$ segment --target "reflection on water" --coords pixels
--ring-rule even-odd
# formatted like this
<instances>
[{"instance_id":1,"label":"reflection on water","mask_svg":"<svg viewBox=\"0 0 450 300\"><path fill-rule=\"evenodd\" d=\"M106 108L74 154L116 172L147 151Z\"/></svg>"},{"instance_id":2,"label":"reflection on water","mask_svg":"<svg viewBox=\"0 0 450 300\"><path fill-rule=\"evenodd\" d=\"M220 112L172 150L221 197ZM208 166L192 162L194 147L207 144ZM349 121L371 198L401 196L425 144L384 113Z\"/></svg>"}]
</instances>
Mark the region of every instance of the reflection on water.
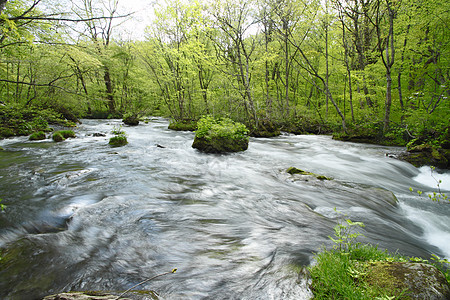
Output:
<instances>
[{"instance_id":1,"label":"reflection on water","mask_svg":"<svg viewBox=\"0 0 450 300\"><path fill-rule=\"evenodd\" d=\"M152 276L178 268L177 274L159 278L145 284L140 288L156 290L164 299L307 299L311 294L297 274L301 267L310 264L313 253L330 244L328 237L337 221L336 208L353 220L365 222L365 240L390 250L410 255L427 257L432 253L450 257L448 238L450 231L449 206L436 204L409 192L409 187L432 191L433 187L421 177L424 172L407 163L386 157L385 153L402 151L397 148L339 142L325 136L300 136L286 135L269 139L252 139L246 152L223 155L203 154L191 148L194 133L169 131L166 120L154 119L149 123L134 127L124 127L130 144L120 148L111 148L107 145L111 130L119 124L119 120L105 121L87 120L76 129L77 138L60 143L30 142L23 138L0 141L5 150L0 153L1 196L9 208L0 217L1 234L0 245L9 249L5 252L0 277L0 297L8 299L30 299L61 291L78 290L124 290ZM328 181L289 175L284 171L291 166L333 178ZM93 137L95 132L106 133L107 137Z\"/></svg>"}]
</instances>

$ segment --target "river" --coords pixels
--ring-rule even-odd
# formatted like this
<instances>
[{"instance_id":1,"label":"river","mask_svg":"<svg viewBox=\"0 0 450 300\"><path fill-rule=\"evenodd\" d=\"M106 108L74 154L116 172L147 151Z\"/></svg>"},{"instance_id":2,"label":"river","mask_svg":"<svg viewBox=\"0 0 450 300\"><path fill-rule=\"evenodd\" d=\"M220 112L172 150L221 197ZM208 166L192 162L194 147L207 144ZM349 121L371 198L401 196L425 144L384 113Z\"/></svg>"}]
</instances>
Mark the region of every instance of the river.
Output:
<instances>
[{"instance_id":1,"label":"river","mask_svg":"<svg viewBox=\"0 0 450 300\"><path fill-rule=\"evenodd\" d=\"M441 179L440 190L448 193L450 189L450 172L432 171L428 167L416 168L408 163L389 157L385 153L400 153L404 148L351 143L332 140L330 136L284 135L273 138L251 138L248 151L225 155L203 154L191 147L194 136L193 132L176 132L167 129L168 120L152 117L147 124L122 128L128 135L128 145L113 149L107 144L112 130L121 124L120 120L85 120L75 130L77 137L57 144L49 140L32 142L22 137L0 140L0 197L7 208L0 216L0 246L9 250L4 253L0 271L0 299L36 299L56 292L76 290L125 290L148 278L177 268L178 272L151 280L137 289L155 290L164 299L308 299L310 292L298 275L300 268L313 262L313 255L323 247L333 247L330 238L334 227L344 213L350 220L364 222L362 242L370 242L390 251L427 258L432 254L450 258L450 205L437 203L408 190L436 191L437 180ZM324 181L285 173L292 166L332 178ZM106 137L94 137L92 133L105 133ZM399 203L393 203L394 193Z\"/></svg>"}]
</instances>

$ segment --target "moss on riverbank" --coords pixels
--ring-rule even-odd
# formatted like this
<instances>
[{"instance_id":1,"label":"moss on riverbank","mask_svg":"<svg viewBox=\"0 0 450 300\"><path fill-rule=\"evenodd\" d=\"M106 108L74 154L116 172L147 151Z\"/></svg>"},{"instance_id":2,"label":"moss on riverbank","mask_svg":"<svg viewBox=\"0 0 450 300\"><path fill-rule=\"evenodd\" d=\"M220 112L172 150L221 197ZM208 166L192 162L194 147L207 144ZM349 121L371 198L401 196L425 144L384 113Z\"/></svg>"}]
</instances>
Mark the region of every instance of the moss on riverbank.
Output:
<instances>
[{"instance_id":1,"label":"moss on riverbank","mask_svg":"<svg viewBox=\"0 0 450 300\"><path fill-rule=\"evenodd\" d=\"M51 124L69 127L73 127L77 125L74 122L66 120L62 115L50 109L41 109L37 107L22 107L15 105L0 105L0 138L5 138L15 136L26 136L38 131L49 132L53 130L48 126Z\"/></svg>"}]
</instances>

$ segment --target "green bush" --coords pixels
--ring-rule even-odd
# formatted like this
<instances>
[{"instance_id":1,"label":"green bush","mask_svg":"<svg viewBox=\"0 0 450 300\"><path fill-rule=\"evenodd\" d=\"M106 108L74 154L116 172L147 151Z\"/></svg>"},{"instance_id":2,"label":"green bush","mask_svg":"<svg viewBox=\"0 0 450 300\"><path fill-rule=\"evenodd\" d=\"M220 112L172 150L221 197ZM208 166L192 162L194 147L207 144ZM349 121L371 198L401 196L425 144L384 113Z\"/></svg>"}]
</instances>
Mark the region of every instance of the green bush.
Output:
<instances>
[{"instance_id":1,"label":"green bush","mask_svg":"<svg viewBox=\"0 0 450 300\"><path fill-rule=\"evenodd\" d=\"M29 140L44 140L46 137L45 133L42 131L38 131L40 132L36 132L30 135Z\"/></svg>"},{"instance_id":2,"label":"green bush","mask_svg":"<svg viewBox=\"0 0 450 300\"><path fill-rule=\"evenodd\" d=\"M109 141L109 145L114 147L118 147L123 146L127 144L128 144L127 137L124 135L116 135L118 136L111 137Z\"/></svg>"},{"instance_id":3,"label":"green bush","mask_svg":"<svg viewBox=\"0 0 450 300\"><path fill-rule=\"evenodd\" d=\"M247 135L248 133L246 126L240 123L234 122L230 119L226 118L215 119L209 115L200 119L197 124L198 126L192 147L204 152L211 153L236 152L247 150L249 139Z\"/></svg>"},{"instance_id":4,"label":"green bush","mask_svg":"<svg viewBox=\"0 0 450 300\"><path fill-rule=\"evenodd\" d=\"M197 126L196 137L209 139L216 138L225 138L235 140L248 140L248 131L247 127L243 124L235 122L228 118L220 118L216 119L211 116L207 116L202 118L197 122Z\"/></svg>"}]
</instances>

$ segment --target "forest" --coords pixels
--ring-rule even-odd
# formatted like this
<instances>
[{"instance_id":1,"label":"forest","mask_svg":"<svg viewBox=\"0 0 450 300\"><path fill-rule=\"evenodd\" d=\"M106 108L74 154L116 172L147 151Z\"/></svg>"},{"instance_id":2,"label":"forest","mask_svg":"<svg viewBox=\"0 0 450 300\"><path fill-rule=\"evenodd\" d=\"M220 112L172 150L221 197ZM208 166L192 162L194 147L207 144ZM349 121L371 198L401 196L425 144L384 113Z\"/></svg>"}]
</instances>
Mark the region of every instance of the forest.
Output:
<instances>
[{"instance_id":1,"label":"forest","mask_svg":"<svg viewBox=\"0 0 450 300\"><path fill-rule=\"evenodd\" d=\"M334 134L336 138L362 140L385 144L419 146L446 161L449 153L449 111L450 41L449 36L450 2L442 0L217 0L190 1L170 0L155 4L152 22L140 39L125 38L119 33L122 25L133 21L133 13L119 9L119 0L98 1L80 0L61 2L38 0L2 1L0 5L0 66L1 136L28 134L38 128L40 123L60 119L76 122L82 118L116 118L152 116L167 116L176 123L196 122L201 116L227 117L245 124L254 136L267 136L280 130L295 133ZM27 117L32 120L17 131L14 126Z\"/></svg>"}]
</instances>

